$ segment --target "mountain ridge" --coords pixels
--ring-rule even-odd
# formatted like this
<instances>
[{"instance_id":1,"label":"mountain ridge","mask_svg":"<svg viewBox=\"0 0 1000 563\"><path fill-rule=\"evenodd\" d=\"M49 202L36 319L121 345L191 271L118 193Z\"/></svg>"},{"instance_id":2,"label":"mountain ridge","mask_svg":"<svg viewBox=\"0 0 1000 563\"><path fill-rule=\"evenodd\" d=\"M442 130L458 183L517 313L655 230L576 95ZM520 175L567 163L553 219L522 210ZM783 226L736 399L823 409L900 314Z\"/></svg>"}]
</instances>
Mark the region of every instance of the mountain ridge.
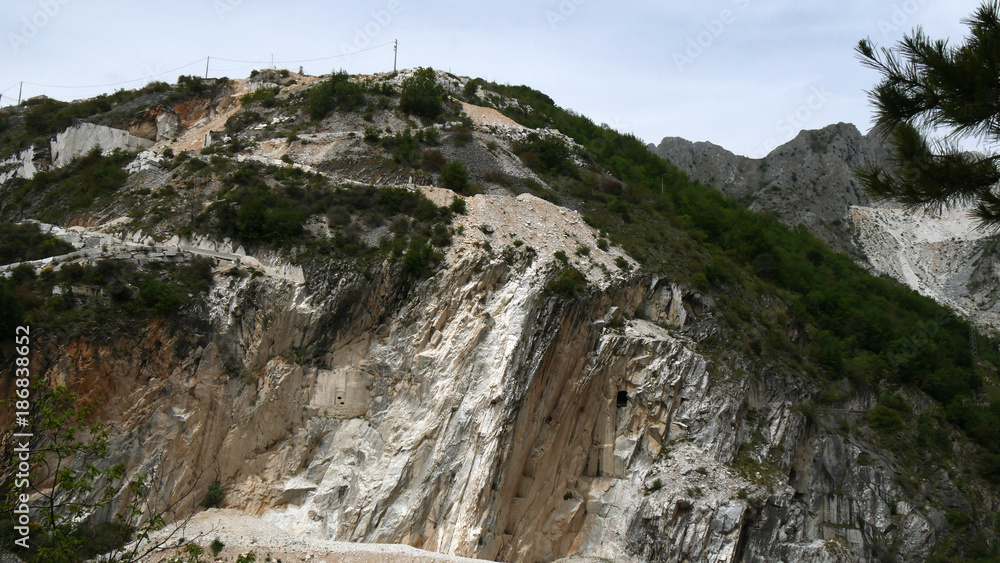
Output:
<instances>
[{"instance_id":1,"label":"mountain ridge","mask_svg":"<svg viewBox=\"0 0 1000 563\"><path fill-rule=\"evenodd\" d=\"M851 239L848 209L853 205L870 207L872 203L852 174L851 167L883 159L889 154L888 146L873 132L863 136L853 124L837 123L815 131L803 130L795 138L776 148L763 158L755 159L737 155L720 146L704 142L693 143L677 137L667 137L658 145L649 145L650 150L669 161L694 179L744 203L750 210L774 212L781 221L792 226L803 225L835 250L846 253L859 260L865 259Z\"/></svg>"},{"instance_id":2,"label":"mountain ridge","mask_svg":"<svg viewBox=\"0 0 1000 563\"><path fill-rule=\"evenodd\" d=\"M142 154L87 150L69 163L0 185L0 217L16 220L50 218L50 231L92 251L15 266L0 288L24 306L26 318L47 333L32 367L50 384L66 383L113 427L114 460L159 475L157 494L190 513L212 485L225 488L224 504L305 536L351 542L400 543L441 553L512 561L586 557L648 562L688 559L850 561L971 552L976 538L995 543L996 489L992 481L991 405L960 402L993 382L995 358L967 353L968 327L930 301L863 273L809 235L747 212L650 154L643 143L564 112L541 92L421 69L367 77L264 74L251 92L242 80L202 85L192 79L147 96L148 107L127 107L155 144ZM923 366L926 351L917 331L937 313L935 360L950 380ZM406 110L402 94L416 83L433 103ZM30 107L31 124L66 108ZM321 118L306 108L333 105Z\"/></svg>"}]
</instances>

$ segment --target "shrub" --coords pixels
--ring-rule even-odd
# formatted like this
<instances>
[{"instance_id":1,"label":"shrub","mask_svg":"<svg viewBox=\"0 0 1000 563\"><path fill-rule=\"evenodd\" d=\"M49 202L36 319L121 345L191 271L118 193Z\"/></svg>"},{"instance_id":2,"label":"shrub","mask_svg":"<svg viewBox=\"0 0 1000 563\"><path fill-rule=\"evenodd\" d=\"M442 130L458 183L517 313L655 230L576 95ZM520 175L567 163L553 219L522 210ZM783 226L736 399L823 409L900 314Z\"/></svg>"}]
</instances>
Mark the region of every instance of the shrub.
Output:
<instances>
[{"instance_id":1,"label":"shrub","mask_svg":"<svg viewBox=\"0 0 1000 563\"><path fill-rule=\"evenodd\" d=\"M220 538L216 537L210 545L210 548L214 557L218 557L219 553L224 549L225 545Z\"/></svg>"},{"instance_id":2,"label":"shrub","mask_svg":"<svg viewBox=\"0 0 1000 563\"><path fill-rule=\"evenodd\" d=\"M468 126L461 125L454 130L453 143L456 147L462 147L469 143L473 138L472 130Z\"/></svg>"},{"instance_id":3,"label":"shrub","mask_svg":"<svg viewBox=\"0 0 1000 563\"><path fill-rule=\"evenodd\" d=\"M327 80L310 90L306 103L306 111L313 120L321 120L334 110L350 110L360 106L364 103L364 94L362 86L351 81L345 70L335 73Z\"/></svg>"},{"instance_id":4,"label":"shrub","mask_svg":"<svg viewBox=\"0 0 1000 563\"><path fill-rule=\"evenodd\" d=\"M586 290L587 284L585 276L574 267L568 265L563 267L558 276L546 285L546 291L559 296L565 299L571 299L581 294Z\"/></svg>"},{"instance_id":5,"label":"shrub","mask_svg":"<svg viewBox=\"0 0 1000 563\"><path fill-rule=\"evenodd\" d=\"M431 68L420 68L410 77L404 79L401 86L400 107L406 113L430 119L435 119L442 113L443 89L437 82L435 71Z\"/></svg>"},{"instance_id":6,"label":"shrub","mask_svg":"<svg viewBox=\"0 0 1000 563\"><path fill-rule=\"evenodd\" d=\"M214 204L208 209L216 218L218 231L227 236L246 242L264 242L268 243L287 242L297 238L302 232L306 217L293 200L282 194L273 191L265 184L259 183L247 188L235 190L222 201Z\"/></svg>"},{"instance_id":7,"label":"shrub","mask_svg":"<svg viewBox=\"0 0 1000 563\"><path fill-rule=\"evenodd\" d=\"M447 162L447 160L440 151L431 149L422 151L422 168L426 171L434 173L439 173Z\"/></svg>"},{"instance_id":8,"label":"shrub","mask_svg":"<svg viewBox=\"0 0 1000 563\"><path fill-rule=\"evenodd\" d=\"M276 106L276 95L280 92L280 88L276 87L270 88L259 88L252 92L246 94L241 97L241 102L244 106L259 102L262 107L269 108Z\"/></svg>"},{"instance_id":9,"label":"shrub","mask_svg":"<svg viewBox=\"0 0 1000 563\"><path fill-rule=\"evenodd\" d=\"M525 140L514 145L514 152L519 154L525 165L537 172L569 172L572 167L569 150L566 145L561 139L554 137L542 137L532 132Z\"/></svg>"},{"instance_id":10,"label":"shrub","mask_svg":"<svg viewBox=\"0 0 1000 563\"><path fill-rule=\"evenodd\" d=\"M383 147L390 151L393 157L396 162L410 166L417 166L422 161L422 155L416 140L411 133L409 129L381 139Z\"/></svg>"},{"instance_id":11,"label":"shrub","mask_svg":"<svg viewBox=\"0 0 1000 563\"><path fill-rule=\"evenodd\" d=\"M36 224L32 223L16 224L4 222L0 222L0 265L36 260L52 256L68 253L74 250L73 246L53 236L41 232Z\"/></svg>"},{"instance_id":12,"label":"shrub","mask_svg":"<svg viewBox=\"0 0 1000 563\"><path fill-rule=\"evenodd\" d=\"M175 285L173 285L151 276L145 279L140 287L140 295L143 301L146 306L163 314L168 314L176 311L183 302L183 298Z\"/></svg>"},{"instance_id":13,"label":"shrub","mask_svg":"<svg viewBox=\"0 0 1000 563\"><path fill-rule=\"evenodd\" d=\"M430 243L424 237L414 237L411 241L408 249L403 257L403 269L406 273L415 277L426 277L431 273L431 269L443 258L440 254L436 253Z\"/></svg>"},{"instance_id":14,"label":"shrub","mask_svg":"<svg viewBox=\"0 0 1000 563\"><path fill-rule=\"evenodd\" d=\"M0 341L12 340L15 333L15 329L23 323L24 315L24 308L13 292L9 291L4 283L0 283L0 332Z\"/></svg>"},{"instance_id":15,"label":"shrub","mask_svg":"<svg viewBox=\"0 0 1000 563\"><path fill-rule=\"evenodd\" d=\"M209 486L207 493L201 504L205 508L215 508L220 507L226 496L226 492L224 487L218 479L213 484Z\"/></svg>"},{"instance_id":16,"label":"shrub","mask_svg":"<svg viewBox=\"0 0 1000 563\"><path fill-rule=\"evenodd\" d=\"M453 213L461 215L466 213L466 201L459 197L455 197L452 201L449 208Z\"/></svg>"},{"instance_id":17,"label":"shrub","mask_svg":"<svg viewBox=\"0 0 1000 563\"><path fill-rule=\"evenodd\" d=\"M421 141L431 146L435 146L440 144L440 134L439 130L433 127L428 128L420 131L422 135Z\"/></svg>"},{"instance_id":18,"label":"shrub","mask_svg":"<svg viewBox=\"0 0 1000 563\"><path fill-rule=\"evenodd\" d=\"M452 236L450 231L446 225L442 224L435 224L432 231L431 242L433 246L442 247L450 246L452 242Z\"/></svg>"},{"instance_id":19,"label":"shrub","mask_svg":"<svg viewBox=\"0 0 1000 563\"><path fill-rule=\"evenodd\" d=\"M511 185L511 178L501 171L497 170L488 170L483 175L483 181L495 183L506 186Z\"/></svg>"},{"instance_id":20,"label":"shrub","mask_svg":"<svg viewBox=\"0 0 1000 563\"><path fill-rule=\"evenodd\" d=\"M903 429L903 422L902 415L897 410L882 404L878 404L866 413L866 418L869 425L872 429L887 432L894 432Z\"/></svg>"},{"instance_id":21,"label":"shrub","mask_svg":"<svg viewBox=\"0 0 1000 563\"><path fill-rule=\"evenodd\" d=\"M463 164L457 161L451 161L444 165L441 170L441 186L460 194L465 193L469 185L469 176L467 171Z\"/></svg>"},{"instance_id":22,"label":"shrub","mask_svg":"<svg viewBox=\"0 0 1000 563\"><path fill-rule=\"evenodd\" d=\"M169 103L175 103L197 97L213 97L222 90L222 88L228 81L228 79L221 79L211 82L206 82L202 77L195 75L183 75L178 77L177 83L165 100Z\"/></svg>"},{"instance_id":23,"label":"shrub","mask_svg":"<svg viewBox=\"0 0 1000 563\"><path fill-rule=\"evenodd\" d=\"M477 100L477 93L480 87L482 87L486 82L480 78L475 78L466 82L465 86L463 88L463 95L469 102Z\"/></svg>"},{"instance_id":24,"label":"shrub","mask_svg":"<svg viewBox=\"0 0 1000 563\"><path fill-rule=\"evenodd\" d=\"M49 222L56 222L64 218L67 213L86 209L96 200L114 193L120 189L129 177L123 168L129 156L118 149L104 156L99 148L95 148L69 166L59 170L37 173L32 180L23 183L24 189L37 195L35 201L40 203L37 218ZM14 208L19 202L15 200L12 204Z\"/></svg>"}]
</instances>

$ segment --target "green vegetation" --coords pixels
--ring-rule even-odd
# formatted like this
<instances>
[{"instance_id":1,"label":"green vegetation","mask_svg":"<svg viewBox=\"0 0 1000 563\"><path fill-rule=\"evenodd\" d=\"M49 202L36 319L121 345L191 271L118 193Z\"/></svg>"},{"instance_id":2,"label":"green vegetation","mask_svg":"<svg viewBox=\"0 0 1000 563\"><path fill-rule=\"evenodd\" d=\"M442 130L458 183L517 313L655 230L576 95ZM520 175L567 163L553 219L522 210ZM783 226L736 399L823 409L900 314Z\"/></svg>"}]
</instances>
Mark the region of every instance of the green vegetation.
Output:
<instances>
[{"instance_id":1,"label":"green vegetation","mask_svg":"<svg viewBox=\"0 0 1000 563\"><path fill-rule=\"evenodd\" d=\"M983 362L977 364L968 349L970 326L940 305L894 282L872 277L844 255L833 253L803 228L790 229L768 215L751 212L717 192L694 183L668 163L649 152L641 140L596 125L588 119L559 109L548 97L527 87L487 84L483 87L503 96L516 98L517 104L498 107L510 117L529 127L555 127L585 148L592 167L577 174L555 170L539 158L548 182L563 196L582 201L586 220L654 272L666 272L713 294L730 313L726 318L732 330L773 330L777 336L764 342L773 361L785 361L801 374L803 365L813 365L830 380L851 374L852 385L906 385L922 390L940 403L950 421L987 450L980 465L984 475L1000 478L992 463L1000 453L1000 396L983 385L983 375L994 374L1000 361L992 346L981 348ZM784 338L785 322L775 326L775 314L783 315L808 331L811 341L793 344ZM774 296L782 309L756 311L739 302L765 293ZM622 183L606 180L600 169L611 170Z\"/></svg>"},{"instance_id":2,"label":"green vegetation","mask_svg":"<svg viewBox=\"0 0 1000 563\"><path fill-rule=\"evenodd\" d=\"M451 161L442 166L441 171L441 184L443 188L449 189L459 194L465 194L469 187L469 176L465 167L461 162L455 161Z\"/></svg>"},{"instance_id":3,"label":"green vegetation","mask_svg":"<svg viewBox=\"0 0 1000 563\"><path fill-rule=\"evenodd\" d=\"M229 83L229 78L209 79L205 79L196 75L182 75L178 77L176 86L172 88L165 101L169 104L177 104L195 98L213 98L219 95Z\"/></svg>"},{"instance_id":4,"label":"green vegetation","mask_svg":"<svg viewBox=\"0 0 1000 563\"><path fill-rule=\"evenodd\" d=\"M995 126L1000 114L994 93L1000 89L1000 3L984 2L966 21L971 31L964 44L950 45L945 41L932 40L919 29L903 38L894 49L879 49L869 40L861 40L856 49L863 63L881 74L882 79L869 95L876 107L877 129L888 137L894 153L888 164L865 167L859 174L869 193L876 198L898 201L911 207L929 207L936 210L946 203L978 202L975 213L985 226L1000 227L1000 197L993 190L1000 178L998 155L967 152L957 143L937 143L928 135L939 135L949 141L970 137L984 146L995 146L1000 139L1000 133Z\"/></svg>"},{"instance_id":5,"label":"green vegetation","mask_svg":"<svg viewBox=\"0 0 1000 563\"><path fill-rule=\"evenodd\" d=\"M387 135L380 138L382 146L389 151L390 151L395 162L409 168L415 168L420 166L423 160L423 155L417 137L413 135L409 129L391 135Z\"/></svg>"},{"instance_id":6,"label":"green vegetation","mask_svg":"<svg viewBox=\"0 0 1000 563\"><path fill-rule=\"evenodd\" d=\"M280 87L274 87L270 88L260 88L250 93L246 94L241 97L241 103L245 106L255 103L259 103L262 107L269 108L274 107L277 103L276 97L280 91Z\"/></svg>"},{"instance_id":7,"label":"green vegetation","mask_svg":"<svg viewBox=\"0 0 1000 563\"><path fill-rule=\"evenodd\" d=\"M13 326L23 321L52 334L74 334L87 330L116 334L127 332L134 323L158 316L172 317L183 314L189 306L202 298L212 284L212 261L206 258L197 258L188 263L173 265L153 263L144 268L119 260L100 260L95 265L65 264L57 271L45 269L37 277L33 274L0 279L0 299L11 307L5 307L0 323ZM13 337L13 329L3 335L5 341Z\"/></svg>"},{"instance_id":8,"label":"green vegetation","mask_svg":"<svg viewBox=\"0 0 1000 563\"><path fill-rule=\"evenodd\" d=\"M164 82L153 82L141 89L128 91L122 90L73 103L64 102L46 97L42 97L26 101L21 104L27 107L21 119L11 112L0 110L0 158L25 148L32 142L39 143L71 126L77 120L86 120L108 112L121 105L143 96L167 92L171 88Z\"/></svg>"},{"instance_id":9,"label":"green vegetation","mask_svg":"<svg viewBox=\"0 0 1000 563\"><path fill-rule=\"evenodd\" d=\"M217 508L221 506L225 498L226 494L225 487L217 480L210 485L205 497L201 502L201 506L205 508Z\"/></svg>"},{"instance_id":10,"label":"green vegetation","mask_svg":"<svg viewBox=\"0 0 1000 563\"><path fill-rule=\"evenodd\" d=\"M404 272L415 277L425 277L429 275L435 265L443 259L443 256L435 251L430 241L422 236L416 236L410 242L409 247L404 255L402 264Z\"/></svg>"},{"instance_id":11,"label":"green vegetation","mask_svg":"<svg viewBox=\"0 0 1000 563\"><path fill-rule=\"evenodd\" d=\"M479 88L486 84L482 78L474 78L469 80L468 80L463 88L463 96L471 103L481 102L480 101L477 96Z\"/></svg>"},{"instance_id":12,"label":"green vegetation","mask_svg":"<svg viewBox=\"0 0 1000 563\"><path fill-rule=\"evenodd\" d=\"M33 223L17 224L0 222L0 265L37 260L71 252L75 249L69 244L51 235L42 233L37 225Z\"/></svg>"},{"instance_id":13,"label":"green vegetation","mask_svg":"<svg viewBox=\"0 0 1000 563\"><path fill-rule=\"evenodd\" d=\"M554 294L564 299L572 299L585 293L587 289L587 281L584 275L574 267L570 265L565 265L560 271L559 275L546 285L546 292Z\"/></svg>"},{"instance_id":14,"label":"green vegetation","mask_svg":"<svg viewBox=\"0 0 1000 563\"><path fill-rule=\"evenodd\" d=\"M103 424L86 422L94 415L91 406L78 407L78 397L63 387L48 389L38 382L32 392L36 400L32 425L34 436L30 442L33 470L31 477L32 494L37 496L32 503L32 529L28 551L14 547L13 540L21 535L14 530L15 521L7 516L0 517L0 548L11 551L33 563L65 562L74 563L103 555L102 560L124 563L144 560L152 551L149 547L127 549L126 544L134 538L148 537L149 532L163 526L163 512L147 513L148 479L144 473L126 479L124 463L110 465L99 463L109 455L109 431ZM18 503L17 494L24 490L14 488L13 479L7 479L0 488L3 515L9 515ZM125 503L112 518L96 524L89 523L89 515L101 513L119 500ZM17 456L9 456L3 461L5 474L13 475L16 471ZM124 497L115 499L123 491Z\"/></svg>"},{"instance_id":15,"label":"green vegetation","mask_svg":"<svg viewBox=\"0 0 1000 563\"><path fill-rule=\"evenodd\" d=\"M106 156L96 149L77 160L71 165L57 170L37 173L33 179L16 183L10 194L10 205L22 215L33 215L28 210L38 210L33 214L42 221L55 223L65 219L71 214L89 208L96 200L103 200L116 193L125 183L127 175L123 168L129 158L127 154L117 150Z\"/></svg>"},{"instance_id":16,"label":"green vegetation","mask_svg":"<svg viewBox=\"0 0 1000 563\"><path fill-rule=\"evenodd\" d=\"M325 81L309 90L308 98L305 107L307 113L314 120L321 120L334 110L347 111L361 106L364 102L364 91L361 85L351 81L346 71L338 71Z\"/></svg>"},{"instance_id":17,"label":"green vegetation","mask_svg":"<svg viewBox=\"0 0 1000 563\"><path fill-rule=\"evenodd\" d=\"M574 169L569 159L570 155L569 150L561 139L547 136L541 137L535 133L531 133L526 140L515 144L512 148L525 164L535 172L573 173Z\"/></svg>"},{"instance_id":18,"label":"green vegetation","mask_svg":"<svg viewBox=\"0 0 1000 563\"><path fill-rule=\"evenodd\" d=\"M245 243L287 243L298 238L302 231L306 217L295 202L279 190L272 190L266 183L260 182L247 187L240 187L230 192L224 200L213 204L207 211L215 216L215 230L224 235Z\"/></svg>"},{"instance_id":19,"label":"green vegetation","mask_svg":"<svg viewBox=\"0 0 1000 563\"><path fill-rule=\"evenodd\" d=\"M411 76L403 80L401 87L400 108L407 113L432 120L437 118L443 111L442 107L444 91L437 82L435 73L432 68L420 68Z\"/></svg>"},{"instance_id":20,"label":"green vegetation","mask_svg":"<svg viewBox=\"0 0 1000 563\"><path fill-rule=\"evenodd\" d=\"M450 244L451 237L447 227L454 211L447 207L438 207L419 192L393 187L355 186L329 187L323 177L291 168L265 167L255 163L244 163L223 180L230 189L223 199L213 204L194 220L194 230L207 233L221 233L247 245L291 250L295 259L303 262L323 258L348 258L379 257L389 253L398 258L409 252L410 266L403 265L408 272L423 275L436 260L437 252L425 252L423 245L442 246ZM325 216L331 236L314 235L304 229L306 218ZM375 247L363 241L365 231L388 225L393 237L386 237Z\"/></svg>"}]
</instances>

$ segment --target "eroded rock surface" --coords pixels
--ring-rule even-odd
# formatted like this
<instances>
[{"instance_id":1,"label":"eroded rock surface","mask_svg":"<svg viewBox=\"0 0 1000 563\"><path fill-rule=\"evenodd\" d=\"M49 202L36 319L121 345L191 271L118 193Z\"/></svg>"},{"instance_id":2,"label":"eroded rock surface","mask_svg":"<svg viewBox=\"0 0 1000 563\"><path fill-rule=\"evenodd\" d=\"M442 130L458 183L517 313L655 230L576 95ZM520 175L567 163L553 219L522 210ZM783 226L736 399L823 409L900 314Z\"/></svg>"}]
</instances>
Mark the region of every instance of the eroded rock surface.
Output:
<instances>
[{"instance_id":1,"label":"eroded rock surface","mask_svg":"<svg viewBox=\"0 0 1000 563\"><path fill-rule=\"evenodd\" d=\"M112 343L78 341L56 354L50 377L102 400L100 415L122 430L113 441L114 461L155 476L158 490L183 511L192 509L216 478L228 489L226 504L298 536L347 542L400 543L444 554L510 561L551 561L565 557L592 557L624 561L868 561L886 538L899 542L901 553L921 558L942 532L940 513L899 503L906 495L894 484L891 460L858 463L860 455L873 456L872 446L817 429L794 408L808 395L799 381L767 372L743 358L720 360L703 356L686 330L713 315L711 302L666 280L606 271L618 248L573 258L601 292L569 301L547 294L544 287L558 269L553 250L593 236L574 214L536 198L480 195L470 200L465 221L474 226L489 213L524 205L552 220L498 219L492 236L471 227L458 236L438 274L418 284L384 267L367 273L313 269L299 282L279 277L219 277L204 315L208 323L183 330L162 324ZM475 244L484 237L535 240L539 247L496 244L491 254Z\"/></svg>"}]
</instances>

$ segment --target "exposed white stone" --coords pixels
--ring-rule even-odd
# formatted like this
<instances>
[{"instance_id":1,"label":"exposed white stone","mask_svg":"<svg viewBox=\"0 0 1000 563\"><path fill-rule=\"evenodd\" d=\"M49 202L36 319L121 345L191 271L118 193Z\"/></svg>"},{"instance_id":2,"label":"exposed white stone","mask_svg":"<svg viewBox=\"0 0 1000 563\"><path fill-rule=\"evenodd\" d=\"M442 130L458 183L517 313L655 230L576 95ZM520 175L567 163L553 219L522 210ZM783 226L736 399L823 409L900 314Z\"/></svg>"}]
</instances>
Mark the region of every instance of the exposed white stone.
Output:
<instances>
[{"instance_id":1,"label":"exposed white stone","mask_svg":"<svg viewBox=\"0 0 1000 563\"><path fill-rule=\"evenodd\" d=\"M25 179L32 179L37 172L34 161L35 155L35 148L33 144L26 149L0 162L0 185L12 178L17 177Z\"/></svg>"},{"instance_id":2,"label":"exposed white stone","mask_svg":"<svg viewBox=\"0 0 1000 563\"><path fill-rule=\"evenodd\" d=\"M63 167L73 159L86 154L96 147L100 147L103 153L107 154L116 149L132 152L148 148L155 143L149 140L134 136L125 131L91 123L79 123L58 134L51 144L52 163L56 167Z\"/></svg>"},{"instance_id":3,"label":"exposed white stone","mask_svg":"<svg viewBox=\"0 0 1000 563\"><path fill-rule=\"evenodd\" d=\"M131 174L147 170L151 170L160 169L165 159L162 154L152 151L147 150L139 153L135 159L126 166L126 171Z\"/></svg>"}]
</instances>

